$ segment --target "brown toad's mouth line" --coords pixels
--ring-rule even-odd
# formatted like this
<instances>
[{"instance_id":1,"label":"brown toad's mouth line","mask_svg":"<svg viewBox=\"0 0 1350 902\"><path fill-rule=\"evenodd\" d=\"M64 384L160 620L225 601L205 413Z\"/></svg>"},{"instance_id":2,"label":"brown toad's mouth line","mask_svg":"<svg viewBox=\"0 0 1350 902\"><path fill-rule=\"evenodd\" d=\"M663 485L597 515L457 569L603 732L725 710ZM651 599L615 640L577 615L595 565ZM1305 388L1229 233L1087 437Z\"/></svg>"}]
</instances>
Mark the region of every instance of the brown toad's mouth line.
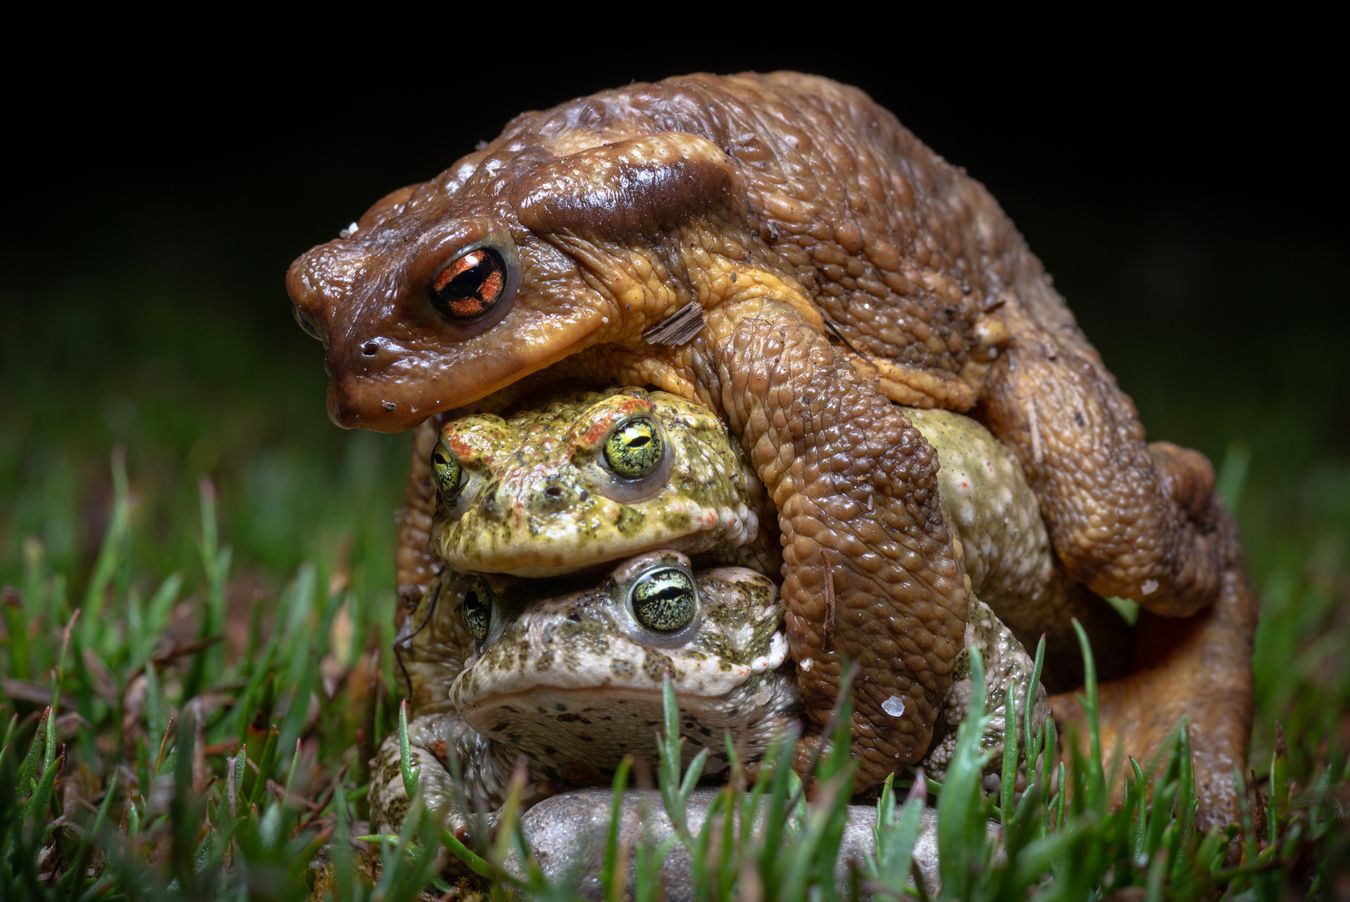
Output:
<instances>
[{"instance_id":1,"label":"brown toad's mouth line","mask_svg":"<svg viewBox=\"0 0 1350 902\"><path fill-rule=\"evenodd\" d=\"M473 404L529 376L546 369L589 346L586 342L599 328L593 325L580 337L534 364L522 369L510 369L510 374L477 389L457 404L443 406L438 400L423 407L416 407L405 401L391 401L381 396L386 383L397 380L382 368L377 374L356 376L356 387L345 387L343 377L348 375L345 366L335 378L325 355L325 371L329 377L327 404L330 419L344 429L362 428L385 433L408 432L437 414L450 413Z\"/></svg>"},{"instance_id":2,"label":"brown toad's mouth line","mask_svg":"<svg viewBox=\"0 0 1350 902\"><path fill-rule=\"evenodd\" d=\"M453 407L448 407L435 411L427 416L443 412L452 411L476 402L509 386L523 379L558 363L580 350L584 350L583 344L599 327L592 327L574 341L548 356L536 365L520 370L513 370L511 376L501 378L472 397Z\"/></svg>"}]
</instances>

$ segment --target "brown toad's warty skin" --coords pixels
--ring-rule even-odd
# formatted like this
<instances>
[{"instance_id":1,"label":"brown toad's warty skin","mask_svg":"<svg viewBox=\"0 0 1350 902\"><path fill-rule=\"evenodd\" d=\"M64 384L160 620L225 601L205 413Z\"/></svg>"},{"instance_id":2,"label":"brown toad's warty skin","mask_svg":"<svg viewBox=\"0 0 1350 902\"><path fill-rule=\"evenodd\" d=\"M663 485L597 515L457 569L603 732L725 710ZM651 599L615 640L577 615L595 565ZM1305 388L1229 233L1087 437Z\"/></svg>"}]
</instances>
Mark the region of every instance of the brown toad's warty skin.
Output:
<instances>
[{"instance_id":1,"label":"brown toad's warty skin","mask_svg":"<svg viewBox=\"0 0 1350 902\"><path fill-rule=\"evenodd\" d=\"M361 217L353 234L313 249L292 264L287 287L300 317L326 345L330 412L339 424L393 431L483 400L544 369L605 384L648 385L701 401L722 413L778 507L786 568L782 594L807 717L819 727L829 715L844 658L858 663L853 724L863 787L923 754L960 645L971 591L936 497L933 451L889 401L972 412L1015 452L1041 504L1054 546L1069 572L1099 594L1131 597L1155 614L1184 617L1212 604L1226 575L1240 567L1235 528L1212 491L1213 471L1201 455L1168 445L1147 445L1132 402L1121 392L1017 232L984 188L938 157L861 92L826 80L790 73L725 77L697 75L629 86L515 118L499 137L429 182L395 191ZM472 322L449 322L432 306L428 286L463 254L483 246L498 250L506 268L504 300ZM642 333L692 302L702 307L706 325L692 341L675 347L648 344ZM415 540L423 531L420 488L409 487L413 507L400 538ZM412 551L400 560L401 580L429 578L429 562Z\"/></svg>"}]
</instances>

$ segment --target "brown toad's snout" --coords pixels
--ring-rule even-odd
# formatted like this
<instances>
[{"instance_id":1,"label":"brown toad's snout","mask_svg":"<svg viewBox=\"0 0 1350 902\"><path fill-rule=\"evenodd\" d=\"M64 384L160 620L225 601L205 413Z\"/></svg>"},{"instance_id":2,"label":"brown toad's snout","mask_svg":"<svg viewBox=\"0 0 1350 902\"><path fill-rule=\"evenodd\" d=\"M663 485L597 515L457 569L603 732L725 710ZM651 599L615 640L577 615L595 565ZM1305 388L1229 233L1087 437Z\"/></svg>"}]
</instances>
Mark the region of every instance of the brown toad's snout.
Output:
<instances>
[{"instance_id":1,"label":"brown toad's snout","mask_svg":"<svg viewBox=\"0 0 1350 902\"><path fill-rule=\"evenodd\" d=\"M297 320L305 331L328 346L340 343L350 343L355 336L351 334L363 307L362 291L374 288L387 288L382 267L374 267L370 248L356 241L339 239L312 248L293 262L287 272L286 287ZM370 345L361 349L370 352L379 340L375 334L368 340L357 340L356 345Z\"/></svg>"},{"instance_id":2,"label":"brown toad's snout","mask_svg":"<svg viewBox=\"0 0 1350 902\"><path fill-rule=\"evenodd\" d=\"M286 277L286 290L291 301L293 314L297 322L305 332L328 347L331 342L330 314L341 300L345 287L350 287L352 271L357 268L344 258L350 257L337 246L338 242L330 242L314 248L297 258L288 269ZM348 273L345 279L333 278L344 271Z\"/></svg>"},{"instance_id":3,"label":"brown toad's snout","mask_svg":"<svg viewBox=\"0 0 1350 902\"><path fill-rule=\"evenodd\" d=\"M329 378L328 402L330 418L343 427L369 427L388 430L407 428L423 418L410 408L401 411L400 397L386 374L404 355L404 348L388 334L400 314L397 268L379 265L379 257L361 242L340 239L315 247L295 260L287 271L286 286L295 319L302 329L325 346L325 369Z\"/></svg>"},{"instance_id":4,"label":"brown toad's snout","mask_svg":"<svg viewBox=\"0 0 1350 902\"><path fill-rule=\"evenodd\" d=\"M312 291L306 283L304 271L305 265L305 257L301 257L292 263L286 275L286 289L292 305L292 314L297 323L305 333L327 346L328 342L326 324L321 314L321 307L317 299L317 292Z\"/></svg>"}]
</instances>

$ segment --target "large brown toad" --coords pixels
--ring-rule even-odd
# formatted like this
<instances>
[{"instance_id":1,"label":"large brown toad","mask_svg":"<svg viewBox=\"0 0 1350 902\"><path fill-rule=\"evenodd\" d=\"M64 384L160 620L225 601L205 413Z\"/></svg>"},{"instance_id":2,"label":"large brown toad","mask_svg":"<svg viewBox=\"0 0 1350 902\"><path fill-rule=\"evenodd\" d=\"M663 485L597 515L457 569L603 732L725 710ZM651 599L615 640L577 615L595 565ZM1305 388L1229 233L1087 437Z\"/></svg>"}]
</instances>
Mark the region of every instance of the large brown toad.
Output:
<instances>
[{"instance_id":1,"label":"large brown toad","mask_svg":"<svg viewBox=\"0 0 1350 902\"><path fill-rule=\"evenodd\" d=\"M781 521L788 634L807 716L818 726L829 718L844 659L858 663L853 726L864 786L924 752L960 648L971 591L938 504L934 451L890 401L973 412L1016 452L1039 499L1056 550L1070 572L1097 592L1134 598L1157 615L1186 616L1211 604L1236 561L1236 531L1212 492L1213 470L1200 454L1164 444L1147 445L1133 405L1119 389L1014 228L982 186L936 156L861 92L818 78L780 73L729 77L698 75L610 91L515 119L501 136L429 182L400 189L374 205L345 237L311 250L291 267L287 285L299 319L327 348L330 412L343 425L395 430L486 398L543 369L610 384L646 384L708 404L724 417L768 490Z\"/></svg>"}]
</instances>

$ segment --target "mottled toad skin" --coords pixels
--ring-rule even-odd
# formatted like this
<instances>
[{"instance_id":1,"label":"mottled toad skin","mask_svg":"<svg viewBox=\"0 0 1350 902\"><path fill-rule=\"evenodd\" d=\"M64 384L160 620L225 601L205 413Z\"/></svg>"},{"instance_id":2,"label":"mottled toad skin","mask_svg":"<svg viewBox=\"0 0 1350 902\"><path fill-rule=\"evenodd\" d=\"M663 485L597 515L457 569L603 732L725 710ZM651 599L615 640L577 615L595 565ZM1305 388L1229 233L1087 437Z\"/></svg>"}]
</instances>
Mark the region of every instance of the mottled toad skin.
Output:
<instances>
[{"instance_id":1,"label":"mottled toad skin","mask_svg":"<svg viewBox=\"0 0 1350 902\"><path fill-rule=\"evenodd\" d=\"M1055 549L1071 574L1100 594L1132 597L1156 613L1180 617L1211 604L1236 560L1236 530L1212 492L1213 470L1200 454L1164 444L1147 445L1133 403L1121 392L1014 228L984 188L936 156L861 92L823 79L781 73L724 77L700 75L632 85L515 118L497 138L429 182L394 191L360 218L353 233L309 251L291 266L287 285L299 319L326 344L330 413L341 424L395 431L487 397L544 368L612 384L647 384L711 405L737 436L779 513L788 633L807 716L818 729L829 719L845 657L860 665L852 723L861 785L873 784L926 749L960 651L971 595L958 550L941 517L933 449L889 401L974 411L1018 456L1039 499ZM684 344L651 344L643 334L692 303L703 313L703 327ZM903 697L904 716L888 715L883 702Z\"/></svg>"},{"instance_id":2,"label":"mottled toad skin","mask_svg":"<svg viewBox=\"0 0 1350 902\"><path fill-rule=\"evenodd\" d=\"M451 457L463 475L452 497L441 497L429 549L452 570L540 577L573 572L661 547L695 555L708 552L720 563L744 563L775 577L778 573L778 540L765 518L773 518L762 486L717 416L708 408L665 393L632 388L564 394L542 399L504 418L489 413L449 420L440 432L441 453ZM627 479L610 466L604 449L617 430L635 422L650 424L660 451L653 472Z\"/></svg>"},{"instance_id":3,"label":"mottled toad skin","mask_svg":"<svg viewBox=\"0 0 1350 902\"><path fill-rule=\"evenodd\" d=\"M524 802L528 805L565 787L604 784L625 754L651 759L662 720L662 685L669 678L679 700L685 762L704 749L710 754L704 771L712 776L726 769L724 736L730 735L743 762L759 761L773 737L796 730L799 705L774 582L747 568L723 567L694 573L687 556L662 550L628 559L594 588L551 597L538 597L547 583L494 577L489 590L483 578L443 572L405 623L396 646L410 705L410 753L426 803L447 813L455 827L465 826L476 812L492 817L504 801L516 761L523 756L529 768ZM980 740L983 749L1002 747L1006 690L1011 686L1017 711L1024 710L1034 664L1020 643L987 607L975 600L964 643L979 648L986 662L986 711L992 715ZM689 575L697 587L698 613L688 625L671 633L656 633L637 620L629 598L634 586L657 569L673 567ZM398 735L387 736L372 767L372 820L382 832L398 832L409 803L400 769ZM964 651L943 708L947 734L923 763L931 775L941 780L954 748L955 730L972 700ZM492 593L492 624L485 639L474 639L464 613L468 592ZM1036 684L1031 695L1033 729L1049 715L1044 689ZM996 785L1002 759L991 760L985 781Z\"/></svg>"},{"instance_id":4,"label":"mottled toad skin","mask_svg":"<svg viewBox=\"0 0 1350 902\"><path fill-rule=\"evenodd\" d=\"M793 727L798 715L797 696L774 582L750 569L726 567L693 573L686 556L665 550L631 558L593 588L548 597L550 582L464 576L445 570L404 624L396 647L412 715L409 731L428 803L441 808L457 799L448 757L456 755L468 800L454 807L488 813L501 805L517 757L523 755L531 765L527 805L565 786L604 781L625 754L651 757L662 716L662 684L669 677L680 703L686 761L703 748L709 749L711 774L725 767L723 734L730 732L751 759L761 754L772 736ZM673 567L691 575L699 595L697 616L686 628L670 633L655 632L639 622L628 599L634 586L657 567ZM397 734L387 738L376 760L371 798L376 822L396 830L407 804L398 763ZM485 640L476 640L465 623L464 600L469 591L492 595L492 625Z\"/></svg>"}]
</instances>

